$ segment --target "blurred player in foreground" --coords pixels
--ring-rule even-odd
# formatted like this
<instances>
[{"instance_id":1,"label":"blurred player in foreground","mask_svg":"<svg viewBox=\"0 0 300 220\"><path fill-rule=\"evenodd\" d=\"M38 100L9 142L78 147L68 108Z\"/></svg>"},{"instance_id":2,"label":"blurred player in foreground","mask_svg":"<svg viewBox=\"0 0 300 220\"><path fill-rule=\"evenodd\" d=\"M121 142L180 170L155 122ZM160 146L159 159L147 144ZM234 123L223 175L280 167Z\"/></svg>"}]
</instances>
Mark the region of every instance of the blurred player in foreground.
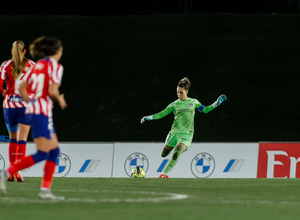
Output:
<instances>
[{"instance_id":1,"label":"blurred player in foreground","mask_svg":"<svg viewBox=\"0 0 300 220\"><path fill-rule=\"evenodd\" d=\"M61 200L65 199L51 193L51 186L57 159L59 155L59 149L57 136L54 127L52 118L53 100L57 101L61 108L64 109L67 107L63 94L60 94L59 89L61 82L63 73L63 69L62 65L58 63L63 53L63 49L61 41L55 38L44 37L40 37L33 42L30 46L30 52L32 56L45 57L35 64L33 68L26 73L19 88L22 97L28 104L26 111L26 117L30 123L32 131L32 135L38 151L35 154L25 157L2 172L0 176L0 189L4 195L6 192L6 180L8 176L20 170L25 169L39 162L46 160L44 168L44 175L42 181L40 193L38 195L39 199ZM27 90L27 86L31 86L33 93L33 98L30 100L28 96Z\"/></svg>"},{"instance_id":2,"label":"blurred player in foreground","mask_svg":"<svg viewBox=\"0 0 300 220\"><path fill-rule=\"evenodd\" d=\"M178 99L170 104L162 111L156 114L148 116L144 116L141 120L141 124L147 121L160 119L173 112L175 117L173 123L171 130L166 138L165 145L162 152L161 156L164 157L168 156L174 148L174 152L170 161L159 178L169 178L169 176L167 175L176 164L180 156L183 152L187 151L192 142L194 131L194 123L195 109L203 113L207 113L219 106L227 99L225 95L221 95L214 103L208 106L203 105L196 99L190 98L187 96L189 90L191 86L191 83L188 78L185 77L179 81L177 88L177 93Z\"/></svg>"},{"instance_id":3,"label":"blurred player in foreground","mask_svg":"<svg viewBox=\"0 0 300 220\"><path fill-rule=\"evenodd\" d=\"M4 97L3 106L4 117L6 125L9 135L9 157L10 165L25 156L26 150L26 144L28 135L30 128L29 124L25 117L25 111L27 104L21 97L19 92L18 87L24 75L35 63L25 57L26 52L24 43L18 40L13 43L11 52L12 54L12 59L6 61L1 65L0 70L1 75L0 78L0 91ZM22 177L19 172L16 172L11 175L8 180L13 182L16 178L19 183L24 181ZM6 84L6 91L3 87L4 81Z\"/></svg>"}]
</instances>

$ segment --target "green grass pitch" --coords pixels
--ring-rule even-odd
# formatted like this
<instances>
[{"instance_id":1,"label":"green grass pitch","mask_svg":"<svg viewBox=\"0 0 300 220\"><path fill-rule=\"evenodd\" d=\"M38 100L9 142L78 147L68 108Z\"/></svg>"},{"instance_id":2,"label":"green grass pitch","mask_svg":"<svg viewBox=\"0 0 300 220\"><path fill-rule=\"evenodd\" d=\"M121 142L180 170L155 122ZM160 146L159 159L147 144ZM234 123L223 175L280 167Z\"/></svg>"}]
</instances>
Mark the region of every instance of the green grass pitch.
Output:
<instances>
[{"instance_id":1,"label":"green grass pitch","mask_svg":"<svg viewBox=\"0 0 300 220\"><path fill-rule=\"evenodd\" d=\"M44 201L37 199L41 178L26 178L24 183L11 182L7 183L8 194L0 197L0 219L6 220L11 219L44 219L60 219L64 220L71 219L150 219L211 219L231 219L255 220L262 219L299 219L300 209L300 179L179 179L175 178L165 179L158 179L149 178L141 179L119 178L54 178L53 193L65 196L67 200L61 201Z\"/></svg>"}]
</instances>

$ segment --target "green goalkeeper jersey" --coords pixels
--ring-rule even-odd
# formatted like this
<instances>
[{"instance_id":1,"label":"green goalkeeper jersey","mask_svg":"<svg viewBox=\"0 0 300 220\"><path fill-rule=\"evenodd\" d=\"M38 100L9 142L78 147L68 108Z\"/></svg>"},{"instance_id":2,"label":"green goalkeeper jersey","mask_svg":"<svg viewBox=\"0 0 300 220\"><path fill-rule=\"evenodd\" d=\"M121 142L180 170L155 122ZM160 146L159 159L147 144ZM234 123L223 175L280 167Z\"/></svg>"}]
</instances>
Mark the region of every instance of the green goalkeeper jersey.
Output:
<instances>
[{"instance_id":1,"label":"green goalkeeper jersey","mask_svg":"<svg viewBox=\"0 0 300 220\"><path fill-rule=\"evenodd\" d=\"M193 134L194 132L194 123L195 109L199 109L202 105L197 99L189 98L185 99L187 100L182 100L178 99L170 104L162 111L158 113L153 115L153 120L159 119L164 117L172 112L174 113L174 119L172 127L170 132L178 133L182 133ZM206 113L210 111L214 108L213 105L209 105L211 106L205 107L203 105L203 110L202 112Z\"/></svg>"}]
</instances>

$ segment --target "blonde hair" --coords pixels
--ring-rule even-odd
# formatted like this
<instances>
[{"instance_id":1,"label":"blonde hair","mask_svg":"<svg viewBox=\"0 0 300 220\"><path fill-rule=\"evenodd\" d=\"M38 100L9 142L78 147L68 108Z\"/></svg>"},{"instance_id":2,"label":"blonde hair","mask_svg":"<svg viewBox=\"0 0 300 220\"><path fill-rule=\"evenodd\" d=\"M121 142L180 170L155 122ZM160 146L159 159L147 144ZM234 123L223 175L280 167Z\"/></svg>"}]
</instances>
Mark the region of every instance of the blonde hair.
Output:
<instances>
[{"instance_id":1,"label":"blonde hair","mask_svg":"<svg viewBox=\"0 0 300 220\"><path fill-rule=\"evenodd\" d=\"M21 74L25 66L25 63L27 59L25 56L24 52L25 50L25 45L22 41L18 40L12 44L12 59L13 61L12 68L13 66L12 75L15 79L16 78Z\"/></svg>"},{"instance_id":2,"label":"blonde hair","mask_svg":"<svg viewBox=\"0 0 300 220\"><path fill-rule=\"evenodd\" d=\"M179 87L183 88L187 91L190 89L191 85L191 84L190 80L186 77L185 77L179 81L178 86Z\"/></svg>"}]
</instances>

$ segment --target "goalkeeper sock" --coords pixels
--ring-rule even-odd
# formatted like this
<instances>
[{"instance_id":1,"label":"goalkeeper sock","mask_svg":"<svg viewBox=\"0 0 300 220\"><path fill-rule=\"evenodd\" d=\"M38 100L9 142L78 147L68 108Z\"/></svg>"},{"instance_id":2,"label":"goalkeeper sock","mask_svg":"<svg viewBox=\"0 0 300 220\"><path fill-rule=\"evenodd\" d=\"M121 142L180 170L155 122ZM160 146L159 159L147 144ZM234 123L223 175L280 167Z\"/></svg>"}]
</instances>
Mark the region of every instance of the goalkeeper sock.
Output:
<instances>
[{"instance_id":1,"label":"goalkeeper sock","mask_svg":"<svg viewBox=\"0 0 300 220\"><path fill-rule=\"evenodd\" d=\"M168 164L164 171L165 175L166 174L172 170L172 169L176 164L178 160L178 159L183 152L183 148L179 145L177 145L174 151L174 153L171 160Z\"/></svg>"},{"instance_id":2,"label":"goalkeeper sock","mask_svg":"<svg viewBox=\"0 0 300 220\"><path fill-rule=\"evenodd\" d=\"M164 157L168 156L171 152L173 150L168 150L164 148L163 149L161 155L163 157Z\"/></svg>"}]
</instances>

